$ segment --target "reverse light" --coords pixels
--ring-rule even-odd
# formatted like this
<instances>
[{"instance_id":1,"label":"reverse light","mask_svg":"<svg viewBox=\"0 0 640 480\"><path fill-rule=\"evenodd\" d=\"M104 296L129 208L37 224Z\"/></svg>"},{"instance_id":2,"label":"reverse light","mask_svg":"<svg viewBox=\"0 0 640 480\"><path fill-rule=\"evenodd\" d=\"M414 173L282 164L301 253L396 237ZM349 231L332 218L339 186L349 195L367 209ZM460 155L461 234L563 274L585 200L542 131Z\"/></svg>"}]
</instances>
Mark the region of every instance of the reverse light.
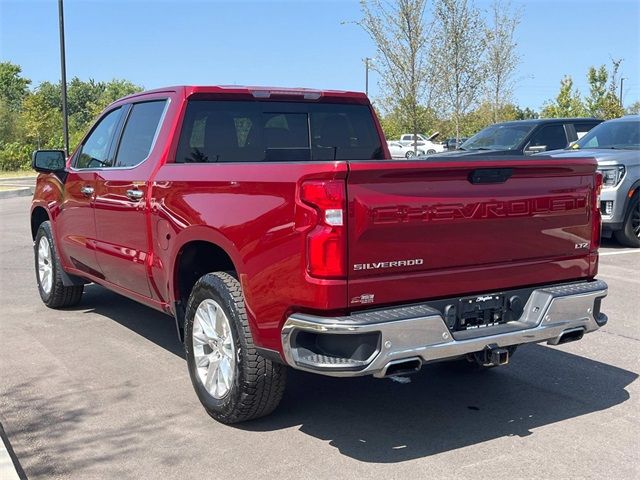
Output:
<instances>
[{"instance_id":1,"label":"reverse light","mask_svg":"<svg viewBox=\"0 0 640 480\"><path fill-rule=\"evenodd\" d=\"M622 165L616 165L612 166L602 167L597 170L603 175L603 186L606 188L614 188L620 183L623 178L625 174L625 167Z\"/></svg>"},{"instance_id":2,"label":"reverse light","mask_svg":"<svg viewBox=\"0 0 640 480\"><path fill-rule=\"evenodd\" d=\"M306 204L314 208L318 214L316 218L316 225L307 235L307 270L310 275L321 278L343 278L346 274L346 229L344 223L344 213L346 206L346 194L344 181L336 180L315 180L303 182L300 193L301 200Z\"/></svg>"}]
</instances>

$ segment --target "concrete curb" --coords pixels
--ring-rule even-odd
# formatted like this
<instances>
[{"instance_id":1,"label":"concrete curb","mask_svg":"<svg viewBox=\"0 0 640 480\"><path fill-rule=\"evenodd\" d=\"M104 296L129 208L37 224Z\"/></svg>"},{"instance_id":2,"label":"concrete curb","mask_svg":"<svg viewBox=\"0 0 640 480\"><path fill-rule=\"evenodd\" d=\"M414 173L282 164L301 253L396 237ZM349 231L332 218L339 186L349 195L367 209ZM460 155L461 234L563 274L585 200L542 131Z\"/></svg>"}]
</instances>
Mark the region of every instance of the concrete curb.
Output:
<instances>
[{"instance_id":1,"label":"concrete curb","mask_svg":"<svg viewBox=\"0 0 640 480\"><path fill-rule=\"evenodd\" d=\"M29 196L33 195L35 187L25 187L23 188L17 188L12 190L8 190L0 191L0 199L12 198L16 197Z\"/></svg>"},{"instance_id":2,"label":"concrete curb","mask_svg":"<svg viewBox=\"0 0 640 480\"><path fill-rule=\"evenodd\" d=\"M27 478L13 450L2 425L0 423L0 479L5 480L21 480Z\"/></svg>"},{"instance_id":3,"label":"concrete curb","mask_svg":"<svg viewBox=\"0 0 640 480\"><path fill-rule=\"evenodd\" d=\"M0 185L2 182L23 181L30 180L34 180L34 182L37 178L37 175L30 175L32 176L12 177L6 177L0 178Z\"/></svg>"}]
</instances>

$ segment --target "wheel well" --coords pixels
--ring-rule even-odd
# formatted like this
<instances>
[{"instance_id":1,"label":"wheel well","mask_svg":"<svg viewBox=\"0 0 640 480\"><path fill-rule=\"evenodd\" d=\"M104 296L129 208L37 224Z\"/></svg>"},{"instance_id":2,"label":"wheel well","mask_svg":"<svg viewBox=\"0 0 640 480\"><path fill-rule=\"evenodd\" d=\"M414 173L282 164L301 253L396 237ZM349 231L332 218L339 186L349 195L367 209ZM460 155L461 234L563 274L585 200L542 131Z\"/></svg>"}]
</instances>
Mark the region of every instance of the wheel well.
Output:
<instances>
[{"instance_id":1,"label":"wheel well","mask_svg":"<svg viewBox=\"0 0 640 480\"><path fill-rule=\"evenodd\" d=\"M32 239L36 240L35 239L39 228L42 223L49 220L48 212L42 207L36 207L33 211L31 215L31 227Z\"/></svg>"},{"instance_id":2,"label":"wheel well","mask_svg":"<svg viewBox=\"0 0 640 480\"><path fill-rule=\"evenodd\" d=\"M208 273L218 271L224 271L236 277L235 268L231 259L227 253L217 245L204 241L192 241L183 246L178 256L175 269L175 289L176 301L180 303L183 309L185 308L190 294L193 287L199 278Z\"/></svg>"}]
</instances>

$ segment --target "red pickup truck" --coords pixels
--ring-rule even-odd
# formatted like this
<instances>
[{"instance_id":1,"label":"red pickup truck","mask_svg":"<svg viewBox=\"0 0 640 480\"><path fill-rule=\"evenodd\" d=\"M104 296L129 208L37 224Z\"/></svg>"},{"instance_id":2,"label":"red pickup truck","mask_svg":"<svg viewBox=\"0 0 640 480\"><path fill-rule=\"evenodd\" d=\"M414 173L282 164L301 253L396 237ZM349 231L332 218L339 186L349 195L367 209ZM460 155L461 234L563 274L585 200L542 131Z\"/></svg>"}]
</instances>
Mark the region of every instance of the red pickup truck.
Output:
<instances>
[{"instance_id":1,"label":"red pickup truck","mask_svg":"<svg viewBox=\"0 0 640 480\"><path fill-rule=\"evenodd\" d=\"M380 126L366 95L353 92L271 88L181 86L132 95L109 105L69 159L62 151L35 151L32 166L40 172L31 210L37 281L41 298L51 308L65 308L80 302L85 283L93 282L173 316L185 347L189 373L200 401L211 416L227 424L270 414L283 396L287 366L326 375L393 377L417 371L424 363L461 358L484 367L506 364L519 344L543 342L558 344L579 339L608 321L599 308L608 286L596 279L600 231L599 194L601 183L594 159L508 158L391 160Z\"/></svg>"}]
</instances>

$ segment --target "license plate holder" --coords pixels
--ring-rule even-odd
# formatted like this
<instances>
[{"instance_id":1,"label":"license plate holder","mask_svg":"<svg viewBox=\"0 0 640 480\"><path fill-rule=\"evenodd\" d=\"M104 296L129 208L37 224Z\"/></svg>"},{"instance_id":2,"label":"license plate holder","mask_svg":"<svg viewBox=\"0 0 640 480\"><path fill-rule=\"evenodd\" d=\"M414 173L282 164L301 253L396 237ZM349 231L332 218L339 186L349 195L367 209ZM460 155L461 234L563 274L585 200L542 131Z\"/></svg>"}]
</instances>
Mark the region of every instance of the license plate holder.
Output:
<instances>
[{"instance_id":1,"label":"license plate holder","mask_svg":"<svg viewBox=\"0 0 640 480\"><path fill-rule=\"evenodd\" d=\"M506 309L505 296L502 294L488 294L461 298L458 302L456 330L466 330L489 327L503 323L507 320L505 314Z\"/></svg>"}]
</instances>

